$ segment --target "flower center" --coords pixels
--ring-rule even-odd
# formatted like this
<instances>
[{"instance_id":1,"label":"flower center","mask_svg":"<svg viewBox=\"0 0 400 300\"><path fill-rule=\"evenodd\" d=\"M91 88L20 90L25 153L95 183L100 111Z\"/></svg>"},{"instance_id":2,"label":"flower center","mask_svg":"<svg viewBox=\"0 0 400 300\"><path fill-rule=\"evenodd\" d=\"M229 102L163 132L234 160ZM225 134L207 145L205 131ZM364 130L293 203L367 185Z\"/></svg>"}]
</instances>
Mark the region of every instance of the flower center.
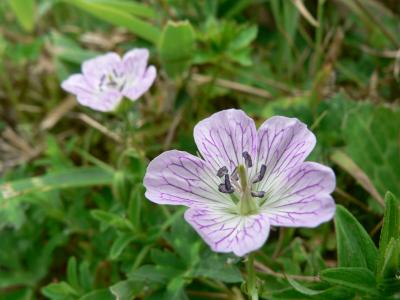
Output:
<instances>
[{"instance_id":1,"label":"flower center","mask_svg":"<svg viewBox=\"0 0 400 300\"><path fill-rule=\"evenodd\" d=\"M99 82L98 87L101 92L109 90L116 90L120 92L124 89L126 82L125 74L117 72L117 70L113 69L110 73L102 75Z\"/></svg>"},{"instance_id":2,"label":"flower center","mask_svg":"<svg viewBox=\"0 0 400 300\"><path fill-rule=\"evenodd\" d=\"M218 189L221 193L232 194L234 199L236 195L239 196L239 200L237 204L238 208L239 214L244 215L254 214L258 212L258 200L255 198L264 198L266 194L264 191L259 191L254 189L254 185L264 179L266 171L266 165L262 164L259 171L251 178L248 177L248 169L253 168L253 162L250 155L247 151L242 153L244 159L245 165L241 164L235 167L234 171L230 174L226 166L221 167L218 171L216 175L222 179L222 183L219 184Z\"/></svg>"}]
</instances>

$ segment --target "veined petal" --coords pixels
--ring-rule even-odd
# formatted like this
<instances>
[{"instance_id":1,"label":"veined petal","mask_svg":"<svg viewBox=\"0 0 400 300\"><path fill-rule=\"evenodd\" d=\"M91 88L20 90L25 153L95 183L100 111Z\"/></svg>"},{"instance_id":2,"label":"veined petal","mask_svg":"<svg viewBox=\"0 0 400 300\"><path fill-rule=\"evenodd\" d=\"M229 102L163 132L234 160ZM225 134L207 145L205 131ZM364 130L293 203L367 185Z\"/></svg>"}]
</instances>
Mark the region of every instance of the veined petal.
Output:
<instances>
[{"instance_id":1,"label":"veined petal","mask_svg":"<svg viewBox=\"0 0 400 300\"><path fill-rule=\"evenodd\" d=\"M266 167L265 177L258 185L257 189L267 191L266 186L271 179L278 176L287 170L301 164L314 148L316 141L314 134L309 130L306 125L295 118L290 118L279 116L275 116L265 121L258 130L257 166L258 170L263 163Z\"/></svg>"},{"instance_id":2,"label":"veined petal","mask_svg":"<svg viewBox=\"0 0 400 300\"><path fill-rule=\"evenodd\" d=\"M138 80L143 77L144 73L145 73L149 56L149 51L144 48L137 48L139 49L134 49L130 51L125 54L122 61L124 69L125 74L127 74L129 81L134 81Z\"/></svg>"},{"instance_id":3,"label":"veined petal","mask_svg":"<svg viewBox=\"0 0 400 300\"><path fill-rule=\"evenodd\" d=\"M241 216L234 213L230 213L225 210L219 210L204 208L189 208L185 213L185 218L212 249L213 251L227 253L232 252L238 256L243 256L262 247L268 237L270 228L268 218L263 214L245 216Z\"/></svg>"},{"instance_id":4,"label":"veined petal","mask_svg":"<svg viewBox=\"0 0 400 300\"><path fill-rule=\"evenodd\" d=\"M311 162L306 162L286 172L276 179L276 183L271 186L270 194L262 207L262 211L268 215L271 225L276 226L303 227L315 227L322 223L332 219L335 211L335 204L332 198L329 194L332 193L335 187L335 176L332 169L317 163Z\"/></svg>"},{"instance_id":5,"label":"veined petal","mask_svg":"<svg viewBox=\"0 0 400 300\"><path fill-rule=\"evenodd\" d=\"M61 87L66 91L76 95L84 93L93 93L93 88L91 85L82 74L74 74L72 75L62 82Z\"/></svg>"},{"instance_id":6,"label":"veined petal","mask_svg":"<svg viewBox=\"0 0 400 300\"><path fill-rule=\"evenodd\" d=\"M109 90L109 91L90 93L81 93L77 95L77 101L81 104L85 106L89 107L95 110L103 112L107 112L115 110L118 105L122 99L122 95L117 91Z\"/></svg>"},{"instance_id":7,"label":"veined petal","mask_svg":"<svg viewBox=\"0 0 400 300\"><path fill-rule=\"evenodd\" d=\"M136 100L146 92L151 86L153 84L156 77L156 68L153 66L149 66L143 75L143 76L138 79L134 82L133 83L127 82L127 84L123 91L124 96L128 98L133 101Z\"/></svg>"},{"instance_id":8,"label":"veined petal","mask_svg":"<svg viewBox=\"0 0 400 300\"><path fill-rule=\"evenodd\" d=\"M163 204L195 206L205 207L203 206L213 207L232 208L234 205L229 196L218 191L218 184L210 173L209 168L205 162L197 157L185 152L175 150L171 150L163 153L151 161L147 169L144 179L144 185L146 188L145 196L150 200L156 203Z\"/></svg>"},{"instance_id":9,"label":"veined petal","mask_svg":"<svg viewBox=\"0 0 400 300\"><path fill-rule=\"evenodd\" d=\"M113 72L113 71L117 73L122 74L123 70L122 61L120 57L117 53L111 52L106 54L95 57L86 61L82 64L82 72L86 79L91 82L92 86L97 86L99 83L101 78L105 75Z\"/></svg>"},{"instance_id":10,"label":"veined petal","mask_svg":"<svg viewBox=\"0 0 400 300\"><path fill-rule=\"evenodd\" d=\"M243 152L248 152L253 159L255 158L257 143L257 137L256 128L253 120L246 115L242 110L230 109L216 113L209 117L199 122L194 129L194 137L198 148L203 158L213 166L214 172L225 165L231 172L239 165L244 163Z\"/></svg>"},{"instance_id":11,"label":"veined petal","mask_svg":"<svg viewBox=\"0 0 400 300\"><path fill-rule=\"evenodd\" d=\"M78 102L83 105L91 108L95 110L105 112L114 110L121 100L123 96L117 91L110 90L102 92L99 92L93 88L83 75L79 74L72 75L62 83L62 88L67 91L71 93L76 95Z\"/></svg>"}]
</instances>

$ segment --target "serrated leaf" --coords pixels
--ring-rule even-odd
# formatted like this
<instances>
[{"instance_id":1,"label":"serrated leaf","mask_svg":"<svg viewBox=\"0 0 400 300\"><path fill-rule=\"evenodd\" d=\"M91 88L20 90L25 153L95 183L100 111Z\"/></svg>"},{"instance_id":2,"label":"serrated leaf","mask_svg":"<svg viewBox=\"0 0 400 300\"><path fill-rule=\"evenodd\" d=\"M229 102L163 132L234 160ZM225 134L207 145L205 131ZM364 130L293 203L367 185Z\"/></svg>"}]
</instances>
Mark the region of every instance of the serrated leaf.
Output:
<instances>
[{"instance_id":1,"label":"serrated leaf","mask_svg":"<svg viewBox=\"0 0 400 300\"><path fill-rule=\"evenodd\" d=\"M364 268L331 268L323 270L320 274L321 279L326 281L332 284L336 284L363 292L373 294L378 294L378 291L376 287L376 283L374 273L368 269Z\"/></svg>"},{"instance_id":2,"label":"serrated leaf","mask_svg":"<svg viewBox=\"0 0 400 300\"><path fill-rule=\"evenodd\" d=\"M338 204L336 211L335 221L337 242L338 264L341 267L362 267L367 268L372 271L375 271L377 260L377 250L375 245L365 230L362 226L349 211L342 206Z\"/></svg>"},{"instance_id":3,"label":"serrated leaf","mask_svg":"<svg viewBox=\"0 0 400 300\"><path fill-rule=\"evenodd\" d=\"M172 77L176 77L187 71L191 64L194 52L195 40L194 31L189 21L174 22L170 21L164 28L161 35L159 45L159 52L161 61L168 75Z\"/></svg>"}]
</instances>

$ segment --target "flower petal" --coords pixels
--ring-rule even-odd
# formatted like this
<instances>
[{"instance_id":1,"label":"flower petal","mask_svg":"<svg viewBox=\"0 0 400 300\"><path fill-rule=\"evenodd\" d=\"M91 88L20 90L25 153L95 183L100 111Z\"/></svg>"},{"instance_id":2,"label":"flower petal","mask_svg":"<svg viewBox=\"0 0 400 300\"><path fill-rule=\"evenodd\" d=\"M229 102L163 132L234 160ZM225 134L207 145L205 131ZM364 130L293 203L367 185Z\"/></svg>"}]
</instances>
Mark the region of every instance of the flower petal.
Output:
<instances>
[{"instance_id":1,"label":"flower petal","mask_svg":"<svg viewBox=\"0 0 400 300\"><path fill-rule=\"evenodd\" d=\"M333 198L328 194L332 193L335 187L335 176L332 169L317 163L311 162L305 162L299 166L290 170L275 180L270 189L271 193L262 207L262 210L268 215L271 225L276 226L303 227L315 227L322 223L332 219L335 211L335 204Z\"/></svg>"},{"instance_id":2,"label":"flower petal","mask_svg":"<svg viewBox=\"0 0 400 300\"><path fill-rule=\"evenodd\" d=\"M123 96L117 91L110 90L102 92L99 92L93 89L84 76L80 74L75 74L70 76L67 80L63 81L62 88L67 91L76 95L78 102L83 105L91 108L95 110L105 112L114 110L121 100Z\"/></svg>"},{"instance_id":3,"label":"flower petal","mask_svg":"<svg viewBox=\"0 0 400 300\"><path fill-rule=\"evenodd\" d=\"M253 120L246 115L242 110L231 109L218 112L207 118L199 122L194 129L194 137L198 148L203 158L213 166L215 172L222 167L226 166L231 172L240 164L244 164L244 160L242 156L243 152L247 151L254 161L255 157L257 144L257 137L256 128Z\"/></svg>"},{"instance_id":4,"label":"flower petal","mask_svg":"<svg viewBox=\"0 0 400 300\"><path fill-rule=\"evenodd\" d=\"M138 80L143 77L144 73L145 73L149 56L149 51L144 48L138 48L130 51L125 54L123 58L123 65L125 73L129 79L129 81L133 81Z\"/></svg>"},{"instance_id":5,"label":"flower petal","mask_svg":"<svg viewBox=\"0 0 400 300\"><path fill-rule=\"evenodd\" d=\"M213 251L226 253L231 252L238 256L243 256L262 247L268 237L270 228L268 220L265 214L242 216L222 210L215 210L196 208L189 208L185 213L185 218L212 249Z\"/></svg>"},{"instance_id":6,"label":"flower petal","mask_svg":"<svg viewBox=\"0 0 400 300\"><path fill-rule=\"evenodd\" d=\"M218 182L216 182L216 178L210 177L210 171L205 162L199 158L185 152L175 150L171 150L163 153L151 161L147 169L144 179L144 185L146 188L145 196L150 200L156 203L163 204L194 206L204 207L205 203L209 207L218 207L229 208L234 207L234 203L230 200L229 196L218 191Z\"/></svg>"},{"instance_id":7,"label":"flower petal","mask_svg":"<svg viewBox=\"0 0 400 300\"><path fill-rule=\"evenodd\" d=\"M265 186L270 179L278 176L287 170L302 163L315 146L316 139L313 133L308 129L306 125L295 118L290 118L279 116L275 116L265 121L258 130L258 135L257 164L256 169L259 169L262 164L266 165L266 170L264 178L258 185L257 189L267 191Z\"/></svg>"},{"instance_id":8,"label":"flower petal","mask_svg":"<svg viewBox=\"0 0 400 300\"><path fill-rule=\"evenodd\" d=\"M74 74L72 75L62 82L61 87L66 91L76 95L84 93L93 93L93 88L91 85L82 74Z\"/></svg>"},{"instance_id":9,"label":"flower petal","mask_svg":"<svg viewBox=\"0 0 400 300\"><path fill-rule=\"evenodd\" d=\"M156 77L156 69L154 66L150 66L145 72L142 77L137 80L136 82L132 83L128 82L125 88L124 89L123 94L128 98L133 101L136 100L146 92L151 86L153 84Z\"/></svg>"},{"instance_id":10,"label":"flower petal","mask_svg":"<svg viewBox=\"0 0 400 300\"><path fill-rule=\"evenodd\" d=\"M82 65L82 72L86 79L88 81L94 86L92 87L97 87L100 81L101 77L114 71L120 74L123 72L123 67L122 62L120 57L117 53L111 52L106 54L95 57L86 61Z\"/></svg>"}]
</instances>

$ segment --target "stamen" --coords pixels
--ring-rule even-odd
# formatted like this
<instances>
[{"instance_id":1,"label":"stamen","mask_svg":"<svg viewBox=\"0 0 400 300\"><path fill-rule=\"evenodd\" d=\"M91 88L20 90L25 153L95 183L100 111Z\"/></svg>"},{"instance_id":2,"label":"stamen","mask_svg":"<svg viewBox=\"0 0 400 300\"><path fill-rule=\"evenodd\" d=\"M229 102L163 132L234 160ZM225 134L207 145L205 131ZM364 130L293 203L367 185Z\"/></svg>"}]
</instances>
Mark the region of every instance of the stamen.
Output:
<instances>
[{"instance_id":1,"label":"stamen","mask_svg":"<svg viewBox=\"0 0 400 300\"><path fill-rule=\"evenodd\" d=\"M266 171L266 165L264 164L262 164L259 172L257 175L257 176L252 182L253 184L259 182L264 178Z\"/></svg>"},{"instance_id":2,"label":"stamen","mask_svg":"<svg viewBox=\"0 0 400 300\"><path fill-rule=\"evenodd\" d=\"M228 191L224 183L221 183L218 188L218 190L222 193L230 194L234 192L234 190L233 189L229 190Z\"/></svg>"},{"instance_id":3,"label":"stamen","mask_svg":"<svg viewBox=\"0 0 400 300\"><path fill-rule=\"evenodd\" d=\"M252 191L251 194L253 197L262 198L265 196L265 192L263 191Z\"/></svg>"},{"instance_id":4,"label":"stamen","mask_svg":"<svg viewBox=\"0 0 400 300\"><path fill-rule=\"evenodd\" d=\"M217 176L221 178L228 173L228 170L226 166L224 166L220 168L217 173Z\"/></svg>"},{"instance_id":5,"label":"stamen","mask_svg":"<svg viewBox=\"0 0 400 300\"><path fill-rule=\"evenodd\" d=\"M244 157L246 167L248 168L252 167L253 163L252 165L252 160L250 154L246 151L242 153L243 159Z\"/></svg>"},{"instance_id":6,"label":"stamen","mask_svg":"<svg viewBox=\"0 0 400 300\"><path fill-rule=\"evenodd\" d=\"M224 183L219 184L218 189L220 192L225 193L229 193L229 194L234 192L234 189L231 184L229 177L230 176L226 174L224 179Z\"/></svg>"},{"instance_id":7,"label":"stamen","mask_svg":"<svg viewBox=\"0 0 400 300\"><path fill-rule=\"evenodd\" d=\"M235 168L231 175L231 179L235 181L238 181L239 179L237 167L235 167Z\"/></svg>"},{"instance_id":8,"label":"stamen","mask_svg":"<svg viewBox=\"0 0 400 300\"><path fill-rule=\"evenodd\" d=\"M106 76L107 75L103 74L100 79L99 86L100 90L101 89L103 85L106 78Z\"/></svg>"},{"instance_id":9,"label":"stamen","mask_svg":"<svg viewBox=\"0 0 400 300\"><path fill-rule=\"evenodd\" d=\"M224 184L225 182L225 186L229 192L231 189L233 192L233 190L230 180L229 175L226 174L225 176L225 180Z\"/></svg>"}]
</instances>

